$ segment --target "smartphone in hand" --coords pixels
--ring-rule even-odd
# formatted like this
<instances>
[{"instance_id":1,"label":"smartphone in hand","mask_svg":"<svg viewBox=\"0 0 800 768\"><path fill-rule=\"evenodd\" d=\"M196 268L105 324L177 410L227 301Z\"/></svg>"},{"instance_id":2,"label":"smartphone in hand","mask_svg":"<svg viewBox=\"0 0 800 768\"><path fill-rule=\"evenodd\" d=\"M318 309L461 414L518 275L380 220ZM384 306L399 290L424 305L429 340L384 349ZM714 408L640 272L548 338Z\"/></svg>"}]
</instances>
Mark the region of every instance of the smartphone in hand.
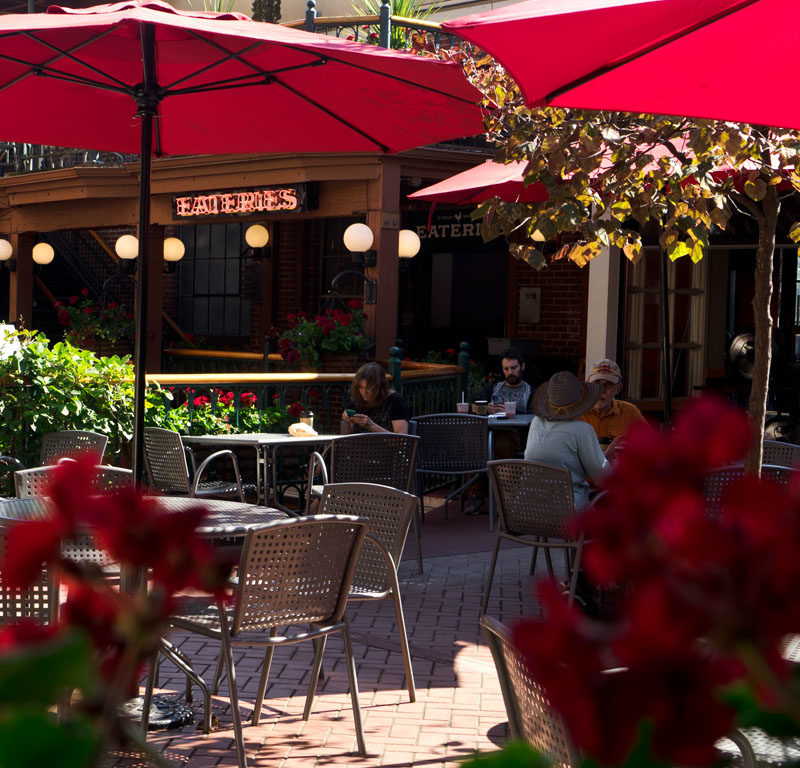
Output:
<instances>
[{"instance_id":1,"label":"smartphone in hand","mask_svg":"<svg viewBox=\"0 0 800 768\"><path fill-rule=\"evenodd\" d=\"M349 417L356 415L357 411L351 408L347 408L346 407L345 412L348 416Z\"/></svg>"}]
</instances>

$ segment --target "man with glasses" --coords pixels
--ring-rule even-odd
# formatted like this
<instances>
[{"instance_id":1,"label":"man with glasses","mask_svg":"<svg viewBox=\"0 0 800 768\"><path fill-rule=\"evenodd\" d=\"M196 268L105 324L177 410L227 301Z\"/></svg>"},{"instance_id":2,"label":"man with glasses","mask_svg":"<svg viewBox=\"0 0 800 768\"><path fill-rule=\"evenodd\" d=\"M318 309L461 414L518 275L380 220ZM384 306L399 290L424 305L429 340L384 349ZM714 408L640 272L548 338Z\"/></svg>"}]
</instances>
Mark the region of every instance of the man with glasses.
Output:
<instances>
[{"instance_id":1,"label":"man with glasses","mask_svg":"<svg viewBox=\"0 0 800 768\"><path fill-rule=\"evenodd\" d=\"M617 400L616 396L622 391L622 377L620 368L615 361L606 358L600 360L590 369L586 381L600 383L601 393L593 408L579 417L593 427L602 446L607 459L612 460L624 446L624 435L632 424L645 421L641 411L633 403Z\"/></svg>"}]
</instances>

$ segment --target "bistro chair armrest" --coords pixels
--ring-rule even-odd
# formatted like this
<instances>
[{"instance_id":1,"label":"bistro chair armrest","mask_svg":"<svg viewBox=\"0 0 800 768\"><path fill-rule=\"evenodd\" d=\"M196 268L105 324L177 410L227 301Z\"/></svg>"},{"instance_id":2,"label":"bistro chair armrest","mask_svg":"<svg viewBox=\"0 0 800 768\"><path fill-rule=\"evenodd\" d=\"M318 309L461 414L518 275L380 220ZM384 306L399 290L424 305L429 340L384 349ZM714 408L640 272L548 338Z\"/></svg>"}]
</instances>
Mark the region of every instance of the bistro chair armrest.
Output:
<instances>
[{"instance_id":1,"label":"bistro chair armrest","mask_svg":"<svg viewBox=\"0 0 800 768\"><path fill-rule=\"evenodd\" d=\"M26 468L24 464L18 459L14 457L4 455L0 455L0 468L6 468L12 471L22 470Z\"/></svg>"},{"instance_id":2,"label":"bistro chair armrest","mask_svg":"<svg viewBox=\"0 0 800 768\"><path fill-rule=\"evenodd\" d=\"M196 458L193 448L184 444L183 447L184 452L188 460L190 471L192 477L196 477L198 474L198 470Z\"/></svg>"},{"instance_id":3,"label":"bistro chair armrest","mask_svg":"<svg viewBox=\"0 0 800 768\"><path fill-rule=\"evenodd\" d=\"M322 480L321 484L326 486L329 482L329 479L327 467L325 463L323 455L319 451L314 451L309 455L308 470L308 478L309 484L313 484L315 475L318 470L321 474Z\"/></svg>"},{"instance_id":4,"label":"bistro chair armrest","mask_svg":"<svg viewBox=\"0 0 800 768\"><path fill-rule=\"evenodd\" d=\"M192 495L196 494L199 485L204 472L212 463L218 459L225 457L229 457L231 461L235 476L236 483L238 487L240 498L244 499L244 493L238 461L235 453L229 449L223 449L214 452L204 459L195 472L192 485Z\"/></svg>"}]
</instances>

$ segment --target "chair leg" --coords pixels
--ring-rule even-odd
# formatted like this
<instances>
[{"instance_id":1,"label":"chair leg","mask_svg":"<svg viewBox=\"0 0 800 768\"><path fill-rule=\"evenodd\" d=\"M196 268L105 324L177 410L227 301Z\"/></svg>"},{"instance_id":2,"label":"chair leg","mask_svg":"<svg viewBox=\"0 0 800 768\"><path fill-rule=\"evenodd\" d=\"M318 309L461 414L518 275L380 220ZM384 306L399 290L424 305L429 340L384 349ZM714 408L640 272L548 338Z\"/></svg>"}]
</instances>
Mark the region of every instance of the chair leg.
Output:
<instances>
[{"instance_id":1,"label":"chair leg","mask_svg":"<svg viewBox=\"0 0 800 768\"><path fill-rule=\"evenodd\" d=\"M394 602L399 637L400 641L410 702L416 701L415 685L405 622L396 572L391 573L393 582L392 593L392 598Z\"/></svg>"},{"instance_id":2,"label":"chair leg","mask_svg":"<svg viewBox=\"0 0 800 768\"><path fill-rule=\"evenodd\" d=\"M533 546L533 551L530 568L529 574L534 576L536 567L537 559L539 548L538 546ZM536 542L540 542L543 538L538 536L536 538Z\"/></svg>"},{"instance_id":3,"label":"chair leg","mask_svg":"<svg viewBox=\"0 0 800 768\"><path fill-rule=\"evenodd\" d=\"M499 552L500 541L500 537L498 534L495 538L495 542L486 586L484 592L480 610L480 616L482 616L486 613L488 605L497 560Z\"/></svg>"},{"instance_id":4,"label":"chair leg","mask_svg":"<svg viewBox=\"0 0 800 768\"><path fill-rule=\"evenodd\" d=\"M260 717L263 701L265 694L274 651L274 645L269 645L266 650L263 665L262 674L260 679L253 710L251 720L252 725L257 726L260 721ZM270 638L274 638L278 630L277 626L270 629Z\"/></svg>"},{"instance_id":5,"label":"chair leg","mask_svg":"<svg viewBox=\"0 0 800 768\"><path fill-rule=\"evenodd\" d=\"M356 671L351 638L349 631L349 626L345 618L345 624L343 628L344 644L350 688L354 719L359 754L363 757L366 757L366 750L359 701Z\"/></svg>"},{"instance_id":6,"label":"chair leg","mask_svg":"<svg viewBox=\"0 0 800 768\"><path fill-rule=\"evenodd\" d=\"M312 671L303 712L303 720L309 719L315 696L321 671L324 652L327 640L326 636L313 639L312 643L315 649L315 654L312 667Z\"/></svg>"},{"instance_id":7,"label":"chair leg","mask_svg":"<svg viewBox=\"0 0 800 768\"><path fill-rule=\"evenodd\" d=\"M212 729L211 697L209 688L203 679L194 670L189 659L177 648L167 640L162 638L161 643L161 653L186 675L186 703L192 703L192 680L200 687L203 697L204 705L203 728L204 733L210 733Z\"/></svg>"},{"instance_id":8,"label":"chair leg","mask_svg":"<svg viewBox=\"0 0 800 768\"><path fill-rule=\"evenodd\" d=\"M157 674L159 659L159 652L157 649L150 657L149 661L148 676L143 699L141 722L141 726L144 733L147 733L149 722L149 716Z\"/></svg>"},{"instance_id":9,"label":"chair leg","mask_svg":"<svg viewBox=\"0 0 800 768\"><path fill-rule=\"evenodd\" d=\"M548 573L552 579L554 576L554 571L550 549L549 547L545 547L544 552L547 565ZM545 537L545 543L547 540Z\"/></svg>"},{"instance_id":10,"label":"chair leg","mask_svg":"<svg viewBox=\"0 0 800 768\"><path fill-rule=\"evenodd\" d=\"M246 756L242 728L241 715L239 709L238 695L235 677L235 668L226 608L220 603L218 607L221 630L222 653L225 661L229 692L229 699L236 745L238 764L239 768L247 768Z\"/></svg>"},{"instance_id":11,"label":"chair leg","mask_svg":"<svg viewBox=\"0 0 800 768\"><path fill-rule=\"evenodd\" d=\"M218 694L223 672L224 660L224 656L221 649L217 659L215 671L211 689L214 695Z\"/></svg>"},{"instance_id":12,"label":"chair leg","mask_svg":"<svg viewBox=\"0 0 800 768\"><path fill-rule=\"evenodd\" d=\"M419 496L419 501L416 507L412 518L416 543L418 575L423 573L423 566L421 548L421 520L420 505L422 505L424 515L424 504Z\"/></svg>"}]
</instances>

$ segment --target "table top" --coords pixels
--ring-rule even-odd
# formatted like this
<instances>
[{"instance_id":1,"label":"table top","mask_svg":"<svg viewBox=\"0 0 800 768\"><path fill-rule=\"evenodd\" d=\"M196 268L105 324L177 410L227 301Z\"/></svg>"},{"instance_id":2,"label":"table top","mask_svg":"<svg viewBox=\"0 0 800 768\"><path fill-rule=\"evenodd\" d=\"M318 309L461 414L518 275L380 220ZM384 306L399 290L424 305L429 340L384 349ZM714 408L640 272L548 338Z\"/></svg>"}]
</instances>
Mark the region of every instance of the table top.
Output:
<instances>
[{"instance_id":1,"label":"table top","mask_svg":"<svg viewBox=\"0 0 800 768\"><path fill-rule=\"evenodd\" d=\"M198 499L187 497L165 497L161 496L148 498L157 498L163 508L169 511L180 511L202 505L208 511L202 525L196 531L202 536L210 538L216 537L243 536L249 530L262 524L289 518L286 513L275 508L242 503L237 501L206 499ZM50 501L43 496L0 501L0 518L22 520L34 520L46 518L50 512Z\"/></svg>"},{"instance_id":2,"label":"table top","mask_svg":"<svg viewBox=\"0 0 800 768\"><path fill-rule=\"evenodd\" d=\"M529 426L534 416L532 413L517 414L513 417L502 417L490 415L488 418L488 425L490 429L514 427L525 427Z\"/></svg>"},{"instance_id":3,"label":"table top","mask_svg":"<svg viewBox=\"0 0 800 768\"><path fill-rule=\"evenodd\" d=\"M248 434L208 435L190 436L181 436L184 444L209 445L254 445L265 447L288 444L301 445L310 445L329 442L340 435L320 434L313 436L306 436L298 437L292 436L287 433L250 433Z\"/></svg>"}]
</instances>

